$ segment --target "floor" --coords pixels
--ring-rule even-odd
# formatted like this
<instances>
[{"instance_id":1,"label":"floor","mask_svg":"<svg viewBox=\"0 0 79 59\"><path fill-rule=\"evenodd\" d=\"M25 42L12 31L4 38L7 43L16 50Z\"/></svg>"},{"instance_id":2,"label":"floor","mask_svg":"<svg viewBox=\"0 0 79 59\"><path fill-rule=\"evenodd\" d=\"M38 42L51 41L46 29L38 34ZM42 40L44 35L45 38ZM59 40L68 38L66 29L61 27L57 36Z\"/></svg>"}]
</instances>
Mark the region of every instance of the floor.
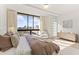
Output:
<instances>
[{"instance_id":1,"label":"floor","mask_svg":"<svg viewBox=\"0 0 79 59\"><path fill-rule=\"evenodd\" d=\"M52 42L55 42L58 46L59 44L60 50L59 55L79 55L79 43L72 42L60 39L57 39Z\"/></svg>"}]
</instances>

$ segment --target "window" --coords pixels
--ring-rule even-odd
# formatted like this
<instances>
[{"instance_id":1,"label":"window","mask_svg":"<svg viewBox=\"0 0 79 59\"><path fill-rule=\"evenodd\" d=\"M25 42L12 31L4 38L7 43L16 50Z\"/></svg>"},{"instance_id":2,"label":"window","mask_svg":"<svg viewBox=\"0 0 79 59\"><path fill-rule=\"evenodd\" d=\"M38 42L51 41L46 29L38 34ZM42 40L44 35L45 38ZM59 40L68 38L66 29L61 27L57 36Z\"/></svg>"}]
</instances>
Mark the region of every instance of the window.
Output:
<instances>
[{"instance_id":1,"label":"window","mask_svg":"<svg viewBox=\"0 0 79 59\"><path fill-rule=\"evenodd\" d=\"M33 16L28 16L28 29L31 29L29 28L33 29Z\"/></svg>"},{"instance_id":2,"label":"window","mask_svg":"<svg viewBox=\"0 0 79 59\"><path fill-rule=\"evenodd\" d=\"M17 27L26 27L27 29L27 16L19 14L17 16Z\"/></svg>"},{"instance_id":3,"label":"window","mask_svg":"<svg viewBox=\"0 0 79 59\"><path fill-rule=\"evenodd\" d=\"M34 29L40 29L40 18L38 17L34 17Z\"/></svg>"},{"instance_id":4,"label":"window","mask_svg":"<svg viewBox=\"0 0 79 59\"><path fill-rule=\"evenodd\" d=\"M18 13L17 16L17 26L18 30L22 30L26 29L24 30L29 29L27 30L31 29L36 30L36 31L40 29L40 17L38 16L31 15L20 13Z\"/></svg>"}]
</instances>

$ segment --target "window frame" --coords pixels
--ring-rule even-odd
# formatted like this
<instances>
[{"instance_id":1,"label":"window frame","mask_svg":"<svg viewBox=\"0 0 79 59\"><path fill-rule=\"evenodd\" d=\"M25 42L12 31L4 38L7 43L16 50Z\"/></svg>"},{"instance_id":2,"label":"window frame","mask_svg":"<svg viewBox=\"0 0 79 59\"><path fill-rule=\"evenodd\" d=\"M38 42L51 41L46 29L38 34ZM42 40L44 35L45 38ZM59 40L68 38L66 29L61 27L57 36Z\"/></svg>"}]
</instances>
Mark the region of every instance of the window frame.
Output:
<instances>
[{"instance_id":1,"label":"window frame","mask_svg":"<svg viewBox=\"0 0 79 59\"><path fill-rule=\"evenodd\" d=\"M34 29L34 17L39 17L40 19L40 16L33 15L29 14L21 13L22 12L17 12L17 16L18 14L25 15L27 16L27 29L21 30L23 29L19 30L21 29L17 29L17 31L31 31L29 30L35 31L39 31L40 29L41 28L37 29ZM29 28L29 17L28 16L33 16L33 29L29 29L28 26Z\"/></svg>"}]
</instances>

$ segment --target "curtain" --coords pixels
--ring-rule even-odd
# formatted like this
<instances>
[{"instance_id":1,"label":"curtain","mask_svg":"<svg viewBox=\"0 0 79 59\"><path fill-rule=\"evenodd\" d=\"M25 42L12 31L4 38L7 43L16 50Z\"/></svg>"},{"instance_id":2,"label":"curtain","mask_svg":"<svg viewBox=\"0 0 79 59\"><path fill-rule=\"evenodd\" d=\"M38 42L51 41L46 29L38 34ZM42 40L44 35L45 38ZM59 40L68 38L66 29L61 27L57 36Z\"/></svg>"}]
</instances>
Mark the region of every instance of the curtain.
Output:
<instances>
[{"instance_id":1,"label":"curtain","mask_svg":"<svg viewBox=\"0 0 79 59\"><path fill-rule=\"evenodd\" d=\"M45 23L45 16L40 16L40 31L44 31L45 27L44 29L45 25L44 27Z\"/></svg>"},{"instance_id":2,"label":"curtain","mask_svg":"<svg viewBox=\"0 0 79 59\"><path fill-rule=\"evenodd\" d=\"M7 30L8 32L12 30L13 31L17 31L17 12L14 10L8 9L7 12Z\"/></svg>"}]
</instances>

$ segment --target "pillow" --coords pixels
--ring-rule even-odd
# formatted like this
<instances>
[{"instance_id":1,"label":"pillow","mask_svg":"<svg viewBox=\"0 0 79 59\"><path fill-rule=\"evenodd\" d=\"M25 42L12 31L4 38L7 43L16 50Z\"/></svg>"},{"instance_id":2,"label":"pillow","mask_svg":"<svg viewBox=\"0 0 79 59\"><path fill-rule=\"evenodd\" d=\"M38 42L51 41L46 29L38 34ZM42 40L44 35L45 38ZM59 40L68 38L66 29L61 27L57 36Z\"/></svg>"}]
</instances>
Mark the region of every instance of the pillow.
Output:
<instances>
[{"instance_id":1,"label":"pillow","mask_svg":"<svg viewBox=\"0 0 79 59\"><path fill-rule=\"evenodd\" d=\"M3 35L5 35L9 36L15 34L12 32L8 32Z\"/></svg>"},{"instance_id":2,"label":"pillow","mask_svg":"<svg viewBox=\"0 0 79 59\"><path fill-rule=\"evenodd\" d=\"M42 33L41 31L40 37L44 38L48 38L48 36L47 32L43 31Z\"/></svg>"},{"instance_id":3,"label":"pillow","mask_svg":"<svg viewBox=\"0 0 79 59\"><path fill-rule=\"evenodd\" d=\"M12 45L10 36L1 36L0 34L0 51L4 51L3 52L13 47L13 45Z\"/></svg>"},{"instance_id":4,"label":"pillow","mask_svg":"<svg viewBox=\"0 0 79 59\"><path fill-rule=\"evenodd\" d=\"M19 36L20 36L18 32L8 32L3 35L5 35L10 36L16 34Z\"/></svg>"},{"instance_id":5,"label":"pillow","mask_svg":"<svg viewBox=\"0 0 79 59\"><path fill-rule=\"evenodd\" d=\"M16 34L12 35L11 36L11 40L13 47L15 47L16 48L19 42L19 38L20 39L18 35Z\"/></svg>"}]
</instances>

